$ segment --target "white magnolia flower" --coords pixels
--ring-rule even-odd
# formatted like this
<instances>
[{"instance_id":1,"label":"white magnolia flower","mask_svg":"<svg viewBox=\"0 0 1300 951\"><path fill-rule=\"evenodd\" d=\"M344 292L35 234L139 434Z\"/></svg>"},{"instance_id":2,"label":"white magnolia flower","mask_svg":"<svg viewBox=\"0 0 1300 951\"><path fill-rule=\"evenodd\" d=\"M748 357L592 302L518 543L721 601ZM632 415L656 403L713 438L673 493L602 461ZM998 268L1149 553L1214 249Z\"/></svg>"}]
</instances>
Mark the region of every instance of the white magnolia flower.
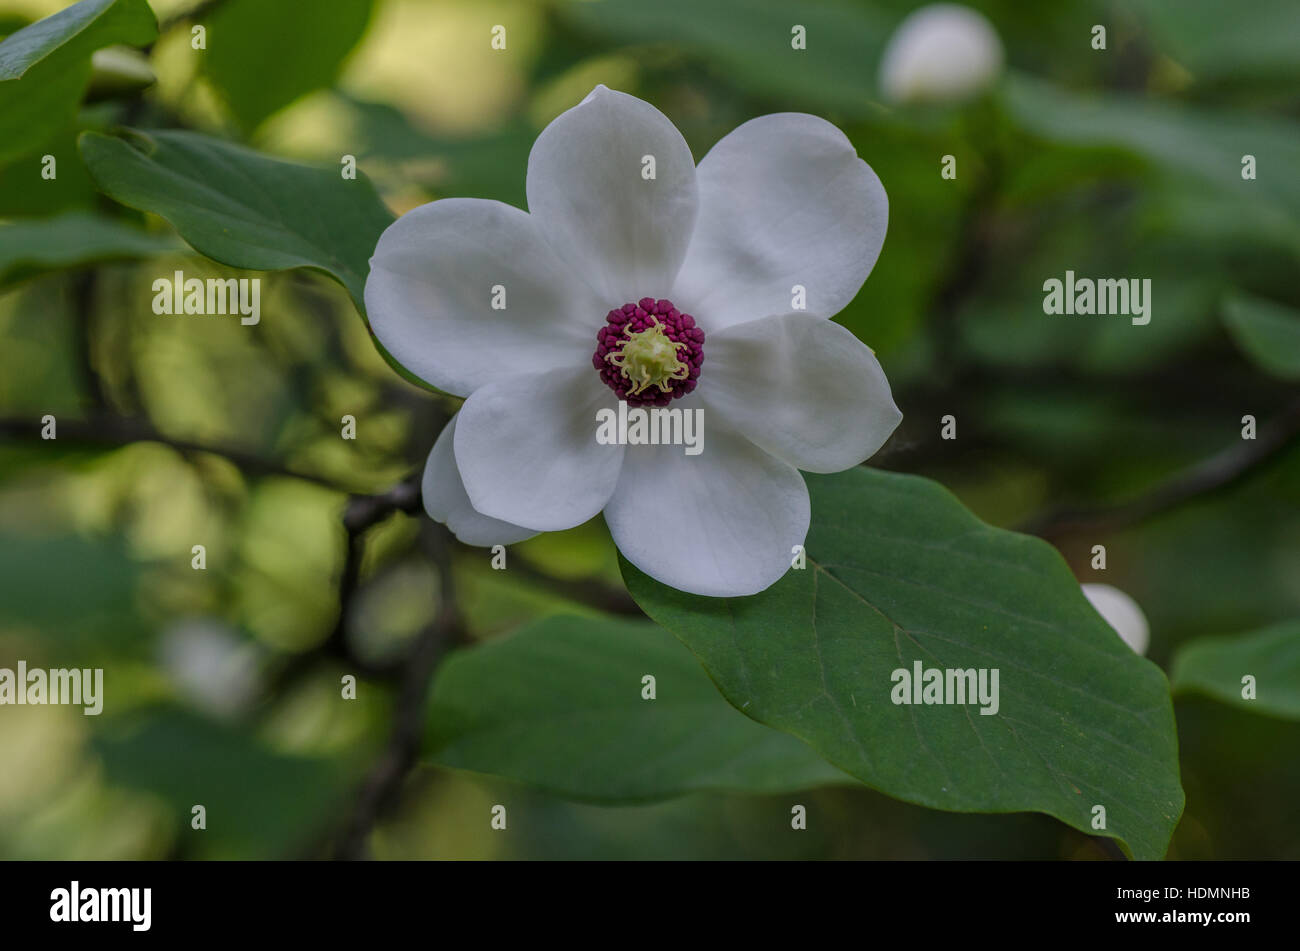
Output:
<instances>
[{"instance_id":1,"label":"white magnolia flower","mask_svg":"<svg viewBox=\"0 0 1300 951\"><path fill-rule=\"evenodd\" d=\"M1085 596L1106 622L1113 628L1123 641L1139 655L1144 655L1149 644L1149 627L1146 617L1134 599L1119 589L1109 585L1088 583L1081 586Z\"/></svg>"},{"instance_id":2,"label":"white magnolia flower","mask_svg":"<svg viewBox=\"0 0 1300 951\"><path fill-rule=\"evenodd\" d=\"M943 3L922 7L908 16L891 36L882 58L879 81L882 92L890 100L901 103L940 103L960 101L974 96L993 82L1002 69L1003 51L998 35L988 20L979 12L960 5Z\"/></svg>"},{"instance_id":3,"label":"white magnolia flower","mask_svg":"<svg viewBox=\"0 0 1300 951\"><path fill-rule=\"evenodd\" d=\"M615 542L629 562L665 584L700 595L739 596L761 591L783 576L810 523L809 496L799 471L834 472L857 465L880 448L901 418L875 355L846 329L828 320L854 297L879 256L887 224L887 198L879 180L837 128L809 114L776 114L749 121L721 140L696 168L688 145L668 119L647 102L601 86L542 130L529 155L526 188L529 212L490 200L444 199L416 208L386 229L373 256L364 298L375 335L404 366L439 389L468 399L432 449L422 483L426 510L471 545L505 544L583 523L602 511ZM596 440L598 410L617 410L620 399L633 406L705 411L707 437L695 456L678 445L607 445Z\"/></svg>"}]
</instances>

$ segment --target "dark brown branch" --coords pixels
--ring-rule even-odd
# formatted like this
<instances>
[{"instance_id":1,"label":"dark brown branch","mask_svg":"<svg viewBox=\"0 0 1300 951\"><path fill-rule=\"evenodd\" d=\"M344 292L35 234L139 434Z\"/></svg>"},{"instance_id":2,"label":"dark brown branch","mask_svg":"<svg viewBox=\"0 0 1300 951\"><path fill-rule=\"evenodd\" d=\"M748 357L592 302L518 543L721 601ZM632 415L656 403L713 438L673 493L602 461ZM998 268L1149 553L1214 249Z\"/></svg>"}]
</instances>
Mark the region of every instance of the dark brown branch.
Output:
<instances>
[{"instance_id":1,"label":"dark brown branch","mask_svg":"<svg viewBox=\"0 0 1300 951\"><path fill-rule=\"evenodd\" d=\"M1130 501L1115 505L1073 509L1063 508L1035 517L1018 527L1019 531L1048 538L1084 532L1107 532L1133 525L1196 499L1225 490L1273 461L1300 436L1300 400L1296 400L1259 432L1255 440L1243 440L1240 445L1225 450L1185 470Z\"/></svg>"},{"instance_id":2,"label":"dark brown branch","mask_svg":"<svg viewBox=\"0 0 1300 951\"><path fill-rule=\"evenodd\" d=\"M417 513L420 508L419 476L416 472L385 492L372 495L351 495L341 519L345 535L344 561L338 585L338 613L333 627L325 639L315 646L289 659L278 673L267 694L278 697L289 686L327 657L336 659L358 674L373 679L395 679L400 673L406 660L376 663L368 661L356 654L347 638L347 627L354 600L360 585L360 573L364 552L364 533L396 512Z\"/></svg>"},{"instance_id":3,"label":"dark brown branch","mask_svg":"<svg viewBox=\"0 0 1300 951\"><path fill-rule=\"evenodd\" d=\"M422 510L421 491L421 472L416 470L386 491L372 495L355 494L350 497L341 519L346 536L344 564L340 576L338 591L339 610L334 626L328 636L314 647L292 657L283 666L268 693L277 697L289 685L314 668L324 658L336 659L361 675L375 680L392 680L400 676L408 662L404 657L394 661L372 662L357 655L347 639L347 623L360 581L360 568L364 552L364 533L395 513L417 514ZM531 562L514 555L510 565L524 578L544 584L548 590L575 601L612 614L641 617L643 613L625 590L595 580L558 578L545 572ZM461 545L441 526L436 527L446 538L445 544L450 551L468 550L468 546Z\"/></svg>"},{"instance_id":4,"label":"dark brown branch","mask_svg":"<svg viewBox=\"0 0 1300 951\"><path fill-rule=\"evenodd\" d=\"M452 550L450 533L442 526L430 521L425 523L425 531L440 580L440 603L437 616L418 636L403 666L392 730L386 747L361 784L352 811L345 824L335 857L351 860L369 858L369 837L375 826L396 805L402 785L417 762L424 734L427 698L434 672L447 652L468 640L455 597L451 562Z\"/></svg>"},{"instance_id":5,"label":"dark brown branch","mask_svg":"<svg viewBox=\"0 0 1300 951\"><path fill-rule=\"evenodd\" d=\"M367 665L351 651L346 635L348 618L360 583L360 571L364 553L364 535L367 530L396 512L415 513L420 507L418 472L384 492L374 495L352 495L345 509L342 520L346 536L345 558L339 584L339 611L334 628L316 652L339 657L369 676L385 676L394 672L393 667Z\"/></svg>"},{"instance_id":6,"label":"dark brown branch","mask_svg":"<svg viewBox=\"0 0 1300 951\"><path fill-rule=\"evenodd\" d=\"M421 510L420 472L416 471L385 492L372 495L355 494L351 497L343 517L344 528L351 534L355 535L380 522L396 511L414 515Z\"/></svg>"},{"instance_id":7,"label":"dark brown branch","mask_svg":"<svg viewBox=\"0 0 1300 951\"><path fill-rule=\"evenodd\" d=\"M353 860L369 858L369 838L376 824L391 812L418 759L425 728L427 698L435 670L446 654L469 640L455 597L452 560L456 544L450 532L440 524L426 520L421 527L440 579L440 603L437 617L419 633L409 653L395 664L373 673L400 677L393 726L387 746L360 785L334 852L336 858ZM420 473L416 471L385 493L352 496L342 519L347 536L347 549L339 589L339 614L334 629L320 647L302 656L291 668L296 672L307 668L322 654L338 656L357 668L346 638L347 618L359 581L365 531L397 512L416 513L421 509ZM561 593L615 613L641 613L627 593L601 584L551 578L526 560L515 559L514 565L527 577L541 580Z\"/></svg>"},{"instance_id":8,"label":"dark brown branch","mask_svg":"<svg viewBox=\"0 0 1300 951\"><path fill-rule=\"evenodd\" d=\"M545 583L548 589L565 597L610 613L639 616L643 614L625 590L593 580L558 578L545 572L533 563L514 554L509 564L524 578ZM420 478L420 472L416 471L387 491L373 495L353 495L344 514L344 525L352 537L397 512L416 514L422 509ZM345 567L344 580L349 576Z\"/></svg>"},{"instance_id":9,"label":"dark brown branch","mask_svg":"<svg viewBox=\"0 0 1300 951\"><path fill-rule=\"evenodd\" d=\"M258 476L275 475L303 480L342 492L347 491L320 475L304 471L235 447L205 444L164 435L146 420L109 414L100 414L84 419L57 418L57 441L96 446L118 447L140 442L154 442L166 445L184 454L210 454L225 458L246 475ZM41 424L38 417L0 417L0 437L40 441Z\"/></svg>"},{"instance_id":10,"label":"dark brown branch","mask_svg":"<svg viewBox=\"0 0 1300 951\"><path fill-rule=\"evenodd\" d=\"M76 314L75 327L76 341L75 354L77 369L87 400L95 411L107 411L110 405L105 382L95 367L93 348L94 299L96 291L97 275L93 268L78 273L73 279L73 291Z\"/></svg>"}]
</instances>

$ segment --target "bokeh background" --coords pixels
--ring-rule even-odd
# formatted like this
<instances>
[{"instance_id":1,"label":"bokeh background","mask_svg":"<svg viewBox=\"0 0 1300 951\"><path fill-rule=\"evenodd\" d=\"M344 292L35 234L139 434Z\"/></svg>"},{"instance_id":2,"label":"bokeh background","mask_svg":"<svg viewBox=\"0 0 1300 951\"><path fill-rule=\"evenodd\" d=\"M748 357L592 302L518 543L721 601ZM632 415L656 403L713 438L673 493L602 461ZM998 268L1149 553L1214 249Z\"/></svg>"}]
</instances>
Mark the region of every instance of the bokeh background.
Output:
<instances>
[{"instance_id":1,"label":"bokeh background","mask_svg":"<svg viewBox=\"0 0 1300 951\"><path fill-rule=\"evenodd\" d=\"M894 0L537 0L152 1L163 30L148 58L158 81L144 90L98 90L70 127L0 167L0 219L22 221L71 211L141 223L153 241L146 256L54 270L37 266L0 240L0 665L105 667L110 706L96 719L69 707L0 707L0 856L11 859L296 857L339 855L366 781L388 747L399 696L393 663L453 594L471 638L494 638L546 613L632 613L601 521L512 548L511 571L492 571L486 552L428 543L426 519L397 512L366 531L353 585L342 518L350 493L382 493L419 467L452 403L401 380L378 355L344 292L313 273L263 274L262 322L154 316L151 281L181 267L189 277L233 273L185 251L166 226L98 197L75 153L76 132L122 125L197 128L277 155L334 167L351 153L396 213L445 195L497 198L523 207L527 151L542 126L602 82L652 101L681 128L697 159L739 122L772 111L809 111L836 122L882 179L892 203L889 233L874 273L840 320L879 353L906 421L874 464L938 478L987 521L1009 527L1031 523L1060 547L1082 581L1109 582L1134 596L1151 622L1150 658L1165 668L1177 646L1202 635L1231 634L1300 615L1300 445L1292 444L1230 485L1140 519L1106 513L1214 454L1241 446L1241 416L1284 420L1298 387L1255 366L1223 318L1244 296L1299 307L1300 9L1293 1L978 2L1005 44L1007 68L992 93L956 107L904 108L881 103L876 72L889 33L916 4ZM695 795L665 803L616 808L570 803L501 780L419 764L355 850L382 858L1103 858L1101 846L1043 816L944 815L851 787L800 792L816 822L791 832L788 796ZM1171 858L1300 858L1300 725L1183 696L1176 703L1187 805ZM1041 283L1072 268L1079 276L1151 278L1153 321L1044 316ZM0 36L67 5L56 0L0 0ZM196 782L215 821L201 834L188 828ZM510 802L510 834L492 833L485 817L492 803ZM1060 506L1103 508L1073 526L1052 518ZM59 155L57 182L35 182L41 154ZM360 673L359 700L338 701L341 674ZM56 414L60 439L40 441L37 419ZM190 49L190 23L207 24L209 50ZM1258 155L1258 180L1241 180L1240 156ZM807 26L808 50L790 50L791 25ZM1107 545L1107 571L1089 568L1092 545ZM942 415L958 417L958 439L939 439ZM340 439L342 415L357 417L358 439ZM206 545L207 570L191 569L192 545ZM1092 25L1107 26L1107 50L1091 48ZM957 179L940 179L943 155L957 157ZM488 42L496 24L508 28L504 52Z\"/></svg>"}]
</instances>

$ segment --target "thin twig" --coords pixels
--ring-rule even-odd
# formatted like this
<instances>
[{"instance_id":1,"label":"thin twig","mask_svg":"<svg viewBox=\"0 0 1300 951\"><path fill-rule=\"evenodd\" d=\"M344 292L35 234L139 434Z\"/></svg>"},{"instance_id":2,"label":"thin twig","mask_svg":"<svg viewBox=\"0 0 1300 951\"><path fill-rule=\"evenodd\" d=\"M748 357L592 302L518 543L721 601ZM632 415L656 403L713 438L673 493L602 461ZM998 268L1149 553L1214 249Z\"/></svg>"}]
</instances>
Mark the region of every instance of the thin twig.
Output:
<instances>
[{"instance_id":1,"label":"thin twig","mask_svg":"<svg viewBox=\"0 0 1300 951\"><path fill-rule=\"evenodd\" d=\"M95 366L93 347L94 301L97 282L97 272L91 268L77 273L73 280L73 291L76 312L75 331L77 338L75 352L77 367L88 403L97 411L107 411L110 404L105 383Z\"/></svg>"},{"instance_id":2,"label":"thin twig","mask_svg":"<svg viewBox=\"0 0 1300 951\"><path fill-rule=\"evenodd\" d=\"M1225 450L1179 473L1132 500L1115 505L1086 508L1061 508L1030 519L1018 527L1019 531L1048 538L1085 532L1107 532L1133 525L1191 501L1225 490L1273 461L1300 436L1300 400L1296 400L1257 434L1257 438Z\"/></svg>"},{"instance_id":3,"label":"thin twig","mask_svg":"<svg viewBox=\"0 0 1300 951\"><path fill-rule=\"evenodd\" d=\"M366 660L354 651L347 637L348 624L356 594L360 586L360 572L364 554L364 533L397 511L412 514L420 510L418 473L414 473L384 492L372 495L355 494L350 497L341 520L345 534L344 561L338 585L338 612L332 630L319 644L290 658L281 668L267 691L268 696L281 696L287 688L316 666L323 657L335 658L357 673L375 680L390 680L400 676L406 659L377 662Z\"/></svg>"},{"instance_id":4,"label":"thin twig","mask_svg":"<svg viewBox=\"0 0 1300 951\"><path fill-rule=\"evenodd\" d=\"M427 697L435 670L446 654L469 639L455 597L452 561L457 542L443 525L427 520L422 523L422 532L440 579L440 602L437 617L420 632L408 655L393 665L400 677L394 722L388 744L361 784L334 852L336 858L351 860L369 858L369 837L377 823L395 807L401 790L418 759L425 727ZM358 584L364 532L396 512L416 513L421 509L421 475L417 470L385 493L352 496L342 518L349 542L339 589L340 612L335 628L320 650L335 654L346 653L345 625L350 604ZM613 613L641 613L627 594L605 585L550 577L528 561L515 558L514 565L527 577L544 580L549 587Z\"/></svg>"},{"instance_id":5,"label":"thin twig","mask_svg":"<svg viewBox=\"0 0 1300 951\"><path fill-rule=\"evenodd\" d=\"M361 784L352 811L345 824L335 857L351 860L369 858L368 840L375 826L395 805L402 785L417 761L424 733L428 691L434 672L446 653L468 639L455 597L451 560L451 535L442 525L429 521L424 523L430 551L438 570L440 581L440 603L437 616L418 636L403 666L404 673L399 687L393 726L387 746Z\"/></svg>"},{"instance_id":6,"label":"thin twig","mask_svg":"<svg viewBox=\"0 0 1300 951\"><path fill-rule=\"evenodd\" d=\"M421 510L420 472L416 471L384 492L372 495L354 494L350 499L343 518L344 527L351 534L355 535L380 522L395 512L414 514Z\"/></svg>"},{"instance_id":7,"label":"thin twig","mask_svg":"<svg viewBox=\"0 0 1300 951\"><path fill-rule=\"evenodd\" d=\"M595 580L560 578L547 573L532 562L517 555L512 556L510 564L524 578L545 583L548 590L575 601L595 607L608 613L641 616L642 612L625 590ZM418 470L385 492L374 495L353 495L344 516L344 524L350 533L361 531L377 523L396 511L413 514L422 510L420 474Z\"/></svg>"},{"instance_id":8,"label":"thin twig","mask_svg":"<svg viewBox=\"0 0 1300 951\"><path fill-rule=\"evenodd\" d=\"M58 442L117 447L142 442L153 442L166 445L186 455L197 453L224 457L244 473L255 476L275 475L303 480L342 492L347 491L321 475L304 471L235 447L208 444L166 436L146 420L103 412L84 419L56 419ZM23 417L0 417L0 437L37 441L41 439L41 423L37 416Z\"/></svg>"},{"instance_id":9,"label":"thin twig","mask_svg":"<svg viewBox=\"0 0 1300 951\"><path fill-rule=\"evenodd\" d=\"M384 492L373 495L353 495L345 508L342 521L346 536L345 558L338 589L339 612L334 627L317 652L331 654L363 668L367 666L354 656L347 642L347 624L360 582L360 570L364 555L364 536L366 531L392 514L400 511L412 514L420 508L418 472ZM393 669L380 666L361 672L383 675Z\"/></svg>"}]
</instances>

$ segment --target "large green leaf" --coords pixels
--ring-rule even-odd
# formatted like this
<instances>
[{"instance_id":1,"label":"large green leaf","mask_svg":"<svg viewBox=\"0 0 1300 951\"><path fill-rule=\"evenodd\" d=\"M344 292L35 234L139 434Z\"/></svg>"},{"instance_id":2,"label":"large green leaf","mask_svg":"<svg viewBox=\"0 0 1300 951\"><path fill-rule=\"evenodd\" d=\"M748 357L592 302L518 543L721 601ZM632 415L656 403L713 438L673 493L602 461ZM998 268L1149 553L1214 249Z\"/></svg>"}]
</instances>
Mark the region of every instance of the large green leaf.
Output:
<instances>
[{"instance_id":1,"label":"large green leaf","mask_svg":"<svg viewBox=\"0 0 1300 951\"><path fill-rule=\"evenodd\" d=\"M1278 377L1289 380L1300 380L1300 311L1263 299L1239 293L1231 296L1223 304L1224 323L1237 344L1257 366Z\"/></svg>"},{"instance_id":2,"label":"large green leaf","mask_svg":"<svg viewBox=\"0 0 1300 951\"><path fill-rule=\"evenodd\" d=\"M1300 620L1292 620L1257 631L1236 636L1202 638L1183 646L1175 656L1171 671L1171 684L1177 693L1201 693L1249 711L1287 718L1300 719ZM1243 677L1254 678L1254 699L1243 698Z\"/></svg>"},{"instance_id":3,"label":"large green leaf","mask_svg":"<svg viewBox=\"0 0 1300 951\"><path fill-rule=\"evenodd\" d=\"M437 676L431 707L428 747L438 764L500 775L573 798L600 801L643 801L707 789L771 793L852 780L793 737L761 726L733 709L721 698L698 663L671 635L649 622L553 617L536 622L513 634L453 655ZM642 699L642 677L655 677L656 700Z\"/></svg>"},{"instance_id":4,"label":"large green leaf","mask_svg":"<svg viewBox=\"0 0 1300 951\"><path fill-rule=\"evenodd\" d=\"M369 181L360 173L355 180L344 179L338 169L313 168L273 158L202 134L172 131L130 132L130 140L93 133L84 133L79 142L82 155L98 187L120 203L165 217L197 251L222 263L252 270L277 270L302 267L324 271L346 287L361 310L369 258L381 233L393 219Z\"/></svg>"},{"instance_id":5,"label":"large green leaf","mask_svg":"<svg viewBox=\"0 0 1300 951\"><path fill-rule=\"evenodd\" d=\"M371 12L372 0L313 0L309 10L302 4L256 0L225 0L205 21L208 32L208 48L202 60L204 71L240 123L248 130L307 92L332 84L342 63L364 31Z\"/></svg>"},{"instance_id":6,"label":"large green leaf","mask_svg":"<svg viewBox=\"0 0 1300 951\"><path fill-rule=\"evenodd\" d=\"M100 261L143 257L180 250L182 246L173 237L151 234L133 226L103 216L80 212L70 212L51 218L0 223L0 287L37 272L76 266Z\"/></svg>"},{"instance_id":7,"label":"large green leaf","mask_svg":"<svg viewBox=\"0 0 1300 951\"><path fill-rule=\"evenodd\" d=\"M157 24L146 0L84 0L18 31L0 42L0 163L34 149L71 121L91 75L91 57L96 50L112 44L144 45L157 36ZM39 167L33 171L33 187L40 186Z\"/></svg>"},{"instance_id":8,"label":"large green leaf","mask_svg":"<svg viewBox=\"0 0 1300 951\"><path fill-rule=\"evenodd\" d=\"M1130 651L1090 606L1060 555L1041 540L993 528L979 521L942 487L926 479L861 468L831 476L808 476L814 519L806 545L808 563L756 597L714 600L671 590L625 564L624 575L638 604L687 644L731 703L755 719L800 737L834 764L884 793L925 806L963 812L1045 812L1078 829L1117 838L1136 858L1160 858L1182 810L1175 729L1167 683L1159 668ZM894 670L912 671L915 661L930 669L999 669L1000 706L992 716L974 705L917 705L892 703ZM1106 807L1107 829L1091 828L1093 806Z\"/></svg>"}]
</instances>

